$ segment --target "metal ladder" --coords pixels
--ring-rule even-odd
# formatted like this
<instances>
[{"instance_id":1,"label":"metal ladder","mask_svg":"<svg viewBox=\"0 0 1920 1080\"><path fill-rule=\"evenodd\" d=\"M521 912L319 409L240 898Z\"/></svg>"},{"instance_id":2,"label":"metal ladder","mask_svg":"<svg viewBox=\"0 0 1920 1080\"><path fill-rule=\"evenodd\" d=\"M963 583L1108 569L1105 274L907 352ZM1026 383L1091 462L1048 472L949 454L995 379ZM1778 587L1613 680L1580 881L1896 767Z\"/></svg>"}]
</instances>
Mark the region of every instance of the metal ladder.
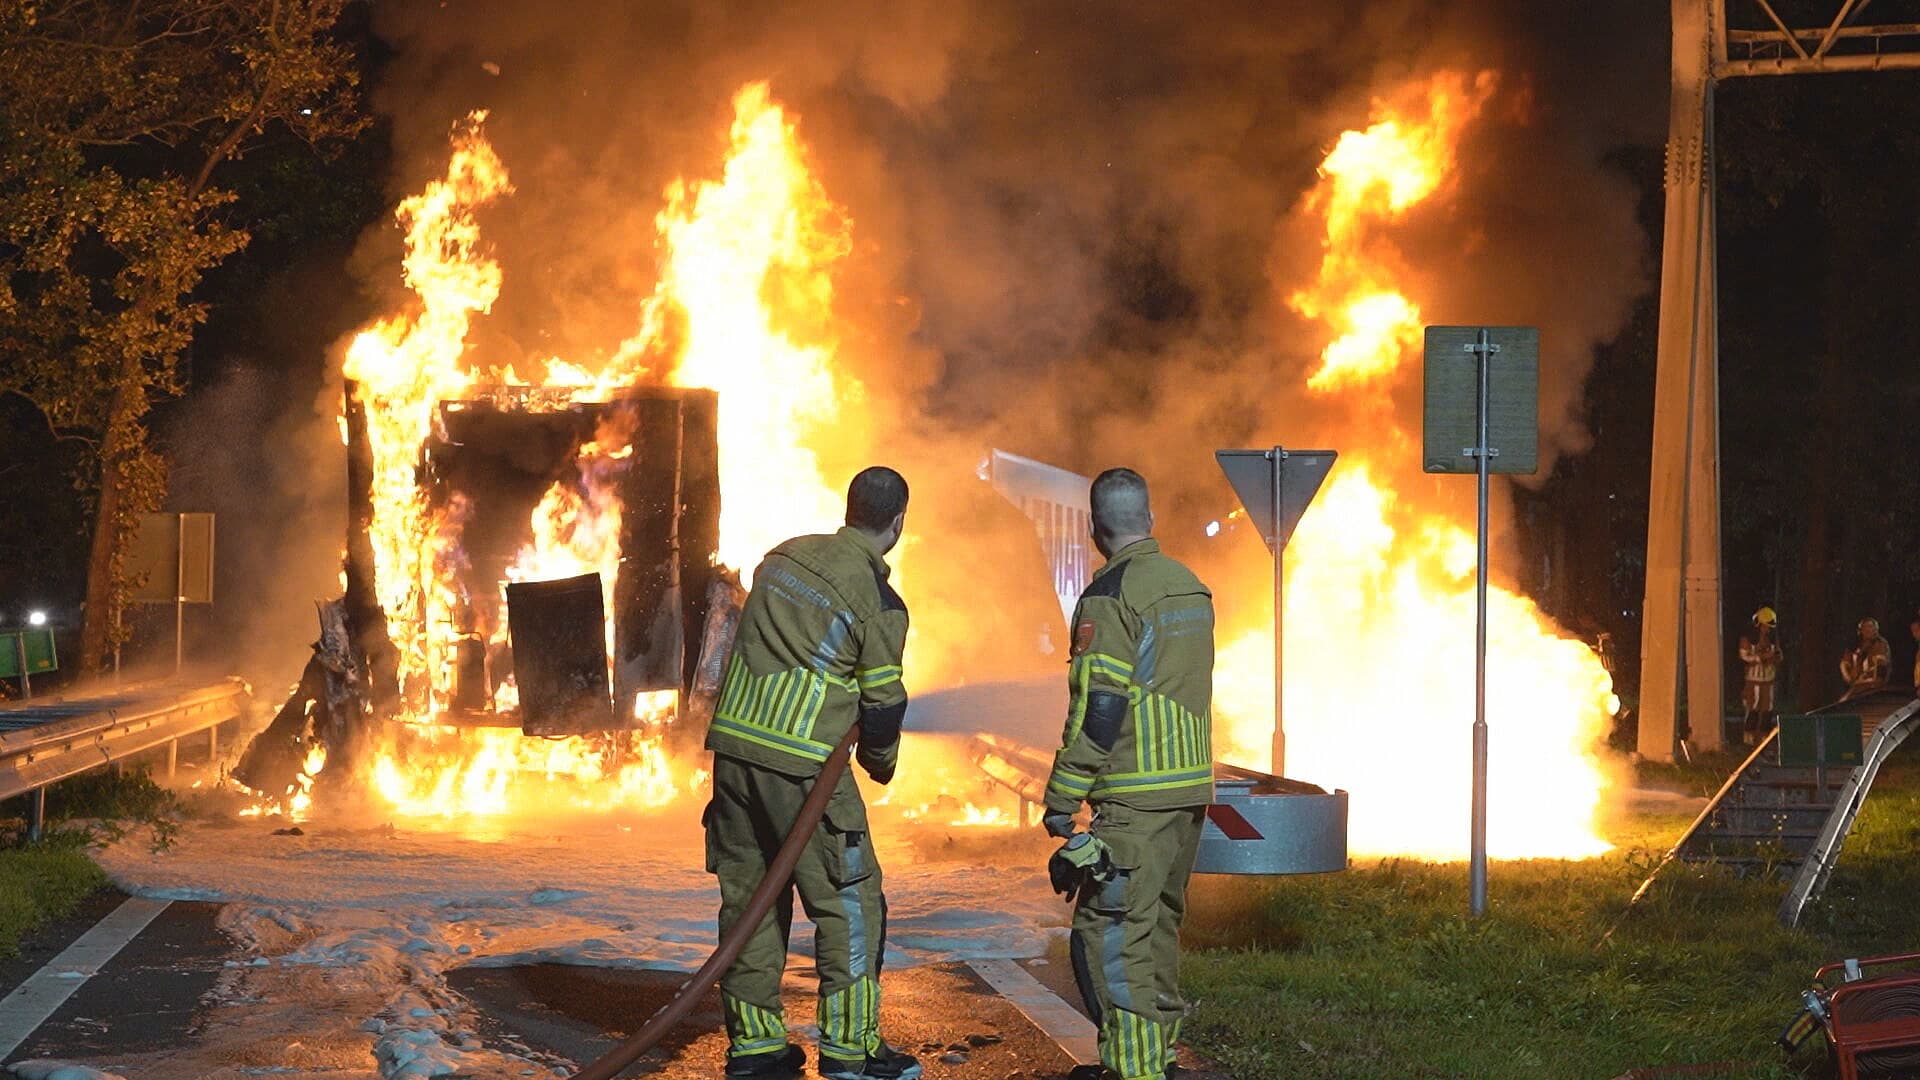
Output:
<instances>
[{"instance_id":1,"label":"metal ladder","mask_svg":"<svg viewBox=\"0 0 1920 1080\"><path fill-rule=\"evenodd\" d=\"M1632 903L1643 897L1659 874L1672 860L1730 866L1738 873L1794 878L1777 916L1783 925L1795 926L1806 908L1827 882L1845 840L1879 770L1891 753L1920 723L1920 702L1911 691L1887 689L1851 698L1813 711L1820 714L1859 714L1866 739L1860 765L1852 767L1786 766L1779 764L1778 731L1770 733L1731 776L1634 895Z\"/></svg>"}]
</instances>

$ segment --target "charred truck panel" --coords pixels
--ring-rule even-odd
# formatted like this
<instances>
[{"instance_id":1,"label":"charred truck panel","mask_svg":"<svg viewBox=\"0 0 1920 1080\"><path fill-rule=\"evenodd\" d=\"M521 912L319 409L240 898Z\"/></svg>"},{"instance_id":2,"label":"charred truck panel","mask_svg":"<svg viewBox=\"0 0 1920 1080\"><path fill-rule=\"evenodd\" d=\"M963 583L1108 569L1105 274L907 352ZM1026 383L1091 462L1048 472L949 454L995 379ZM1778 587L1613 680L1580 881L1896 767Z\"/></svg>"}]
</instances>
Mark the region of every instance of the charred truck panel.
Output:
<instances>
[{"instance_id":1,"label":"charred truck panel","mask_svg":"<svg viewBox=\"0 0 1920 1080\"><path fill-rule=\"evenodd\" d=\"M524 725L529 734L570 734L591 729L576 723L526 725L516 709L499 704L501 686L514 674L514 642L557 643L554 634L502 634L508 618L502 585L532 537L530 522L547 491L578 476L584 448L599 442L627 448L594 462L620 501L619 565L611 593L611 729L637 727L649 718L634 708L637 695L673 692L684 696L692 684L716 570L720 509L716 396L711 390L630 387L606 402L570 403L551 391L511 388L442 403L420 466L431 509L459 527L459 565L449 568L462 593L454 614L459 641L449 682L450 718L464 723ZM369 485L355 476L354 462L371 458L353 443L365 433L353 423L351 395L348 428L350 509L346 589L362 652L369 658L371 699L377 715L393 715L404 704L391 653L374 587L374 565L364 526L371 517Z\"/></svg>"},{"instance_id":2,"label":"charred truck panel","mask_svg":"<svg viewBox=\"0 0 1920 1080\"><path fill-rule=\"evenodd\" d=\"M480 390L439 404L413 478L437 527L429 565L442 619L451 623L451 645L434 657L428 685L401 685L401 660L379 595L373 540L375 468L364 407L350 382L345 401L348 512L343 599L322 607L324 635L294 696L235 768L236 777L259 792L289 790L312 738L325 744L329 760L344 764L359 756L370 721L431 717L435 723L520 727L529 735L573 735L644 728L681 716L667 731L678 738L697 739L716 687L699 673L721 668L744 595L734 574L715 565L720 519L716 394L709 390L656 387L625 388L598 402L572 402L574 391L516 387ZM548 494L569 487L585 503L611 495L618 506L617 560L601 559L601 572L518 565L533 545L534 523Z\"/></svg>"}]
</instances>

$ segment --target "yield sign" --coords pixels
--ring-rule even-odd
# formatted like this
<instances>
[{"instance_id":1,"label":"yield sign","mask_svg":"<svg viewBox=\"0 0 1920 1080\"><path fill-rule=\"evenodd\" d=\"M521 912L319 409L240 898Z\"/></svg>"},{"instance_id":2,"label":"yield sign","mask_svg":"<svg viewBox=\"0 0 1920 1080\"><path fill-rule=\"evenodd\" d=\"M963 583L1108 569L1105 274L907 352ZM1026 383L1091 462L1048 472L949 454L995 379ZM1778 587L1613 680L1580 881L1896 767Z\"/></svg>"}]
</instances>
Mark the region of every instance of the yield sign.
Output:
<instances>
[{"instance_id":1,"label":"yield sign","mask_svg":"<svg viewBox=\"0 0 1920 1080\"><path fill-rule=\"evenodd\" d=\"M1216 458L1253 522L1257 523L1270 553L1283 549L1337 458L1337 450L1286 450L1277 447L1271 450L1217 450Z\"/></svg>"}]
</instances>

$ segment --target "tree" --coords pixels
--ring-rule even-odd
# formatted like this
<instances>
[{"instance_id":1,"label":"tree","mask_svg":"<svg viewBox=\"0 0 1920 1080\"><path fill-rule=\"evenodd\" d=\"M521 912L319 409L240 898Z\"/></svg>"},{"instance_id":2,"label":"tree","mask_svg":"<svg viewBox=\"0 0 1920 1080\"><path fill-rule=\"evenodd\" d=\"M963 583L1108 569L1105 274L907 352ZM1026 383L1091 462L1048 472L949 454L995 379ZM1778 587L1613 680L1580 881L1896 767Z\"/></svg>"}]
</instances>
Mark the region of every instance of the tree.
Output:
<instances>
[{"instance_id":1,"label":"tree","mask_svg":"<svg viewBox=\"0 0 1920 1080\"><path fill-rule=\"evenodd\" d=\"M194 295L205 273L247 243L244 209L215 182L222 166L270 138L297 138L321 149L356 134L366 122L358 103L358 58L333 34L346 0L18 0L0 13L0 387L33 401L57 431L88 446L84 485L94 494L82 650L82 666L96 669L118 641L129 586L124 570L125 544L138 514L157 508L165 487L165 464L151 446L144 417L155 402L180 391L179 359L208 310Z\"/></svg>"}]
</instances>

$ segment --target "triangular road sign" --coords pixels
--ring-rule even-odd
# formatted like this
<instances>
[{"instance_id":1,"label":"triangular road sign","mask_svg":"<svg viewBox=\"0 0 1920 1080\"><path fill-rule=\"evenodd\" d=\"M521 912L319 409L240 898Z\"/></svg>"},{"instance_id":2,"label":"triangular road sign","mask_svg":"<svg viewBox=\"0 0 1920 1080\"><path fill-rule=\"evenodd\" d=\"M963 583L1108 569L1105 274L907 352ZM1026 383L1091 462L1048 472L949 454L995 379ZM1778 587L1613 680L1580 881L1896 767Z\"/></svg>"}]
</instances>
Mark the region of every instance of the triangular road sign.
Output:
<instances>
[{"instance_id":1,"label":"triangular road sign","mask_svg":"<svg viewBox=\"0 0 1920 1080\"><path fill-rule=\"evenodd\" d=\"M1216 458L1252 521L1261 529L1262 537L1271 552L1284 547L1336 460L1337 450L1287 450L1276 448L1269 450L1217 450ZM1277 492L1279 513L1275 514Z\"/></svg>"}]
</instances>

